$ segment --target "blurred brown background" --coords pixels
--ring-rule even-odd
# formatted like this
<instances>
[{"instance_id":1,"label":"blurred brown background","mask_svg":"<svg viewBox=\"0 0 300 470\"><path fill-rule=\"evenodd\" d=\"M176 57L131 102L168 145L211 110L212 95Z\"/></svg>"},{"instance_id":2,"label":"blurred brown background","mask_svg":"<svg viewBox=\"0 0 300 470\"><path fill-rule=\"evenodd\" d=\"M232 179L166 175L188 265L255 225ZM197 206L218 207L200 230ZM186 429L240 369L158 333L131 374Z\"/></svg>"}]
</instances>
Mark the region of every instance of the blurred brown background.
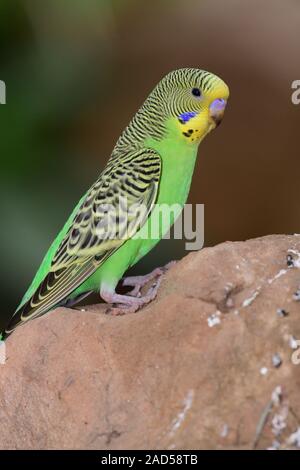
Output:
<instances>
[{"instance_id":1,"label":"blurred brown background","mask_svg":"<svg viewBox=\"0 0 300 470\"><path fill-rule=\"evenodd\" d=\"M201 146L189 202L205 203L205 246L213 245L226 240L241 240L266 234L300 232L299 183L300 164L299 153L300 106L291 103L291 82L300 78L300 2L295 0L158 0L149 2L133 0L43 0L0 0L0 79L7 83L7 105L0 105L1 133L0 147L1 163L0 194L2 203L1 218L1 269L2 321L12 313L30 281L46 250L75 204L101 171L120 133L151 90L164 74L173 69L187 66L203 68L219 74L230 85L231 97L222 126L205 140ZM165 240L135 269L144 272L173 258L184 256L184 243Z\"/></svg>"}]
</instances>

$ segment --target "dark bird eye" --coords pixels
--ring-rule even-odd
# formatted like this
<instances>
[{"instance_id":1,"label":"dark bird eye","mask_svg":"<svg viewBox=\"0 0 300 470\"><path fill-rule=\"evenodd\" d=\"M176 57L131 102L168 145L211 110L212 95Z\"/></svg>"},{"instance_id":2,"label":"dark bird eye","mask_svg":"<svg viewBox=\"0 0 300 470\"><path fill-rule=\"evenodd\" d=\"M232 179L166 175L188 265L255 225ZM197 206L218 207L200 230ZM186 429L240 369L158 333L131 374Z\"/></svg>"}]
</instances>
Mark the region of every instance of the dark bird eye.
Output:
<instances>
[{"instance_id":1,"label":"dark bird eye","mask_svg":"<svg viewBox=\"0 0 300 470\"><path fill-rule=\"evenodd\" d=\"M197 97L200 97L201 96L201 92L199 88L193 88L192 90L192 94Z\"/></svg>"}]
</instances>

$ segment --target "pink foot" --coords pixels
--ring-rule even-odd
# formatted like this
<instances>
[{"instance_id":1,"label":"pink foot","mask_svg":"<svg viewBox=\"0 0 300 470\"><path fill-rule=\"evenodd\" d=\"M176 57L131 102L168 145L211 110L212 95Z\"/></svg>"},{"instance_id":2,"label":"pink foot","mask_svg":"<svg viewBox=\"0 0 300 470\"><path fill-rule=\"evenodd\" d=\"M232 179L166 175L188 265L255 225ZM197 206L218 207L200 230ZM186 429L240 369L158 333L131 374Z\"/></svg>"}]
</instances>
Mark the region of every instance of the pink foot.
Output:
<instances>
[{"instance_id":1,"label":"pink foot","mask_svg":"<svg viewBox=\"0 0 300 470\"><path fill-rule=\"evenodd\" d=\"M127 313L134 313L143 306L147 304L153 300L156 296L160 285L161 279L158 279L154 285L150 287L148 291L144 296L138 297L134 297L126 295L122 295L112 292L105 290L105 288L100 291L100 294L103 300L104 300L108 303L114 304L115 306L108 308L106 312L115 315L123 315Z\"/></svg>"},{"instance_id":2,"label":"pink foot","mask_svg":"<svg viewBox=\"0 0 300 470\"><path fill-rule=\"evenodd\" d=\"M144 286L153 279L159 278L169 269L177 262L175 261L171 261L163 267L156 268L150 273L146 275L142 276L133 276L125 277L122 282L122 286L132 286L133 288L128 295L135 297L141 297L141 293L140 291L142 288Z\"/></svg>"}]
</instances>

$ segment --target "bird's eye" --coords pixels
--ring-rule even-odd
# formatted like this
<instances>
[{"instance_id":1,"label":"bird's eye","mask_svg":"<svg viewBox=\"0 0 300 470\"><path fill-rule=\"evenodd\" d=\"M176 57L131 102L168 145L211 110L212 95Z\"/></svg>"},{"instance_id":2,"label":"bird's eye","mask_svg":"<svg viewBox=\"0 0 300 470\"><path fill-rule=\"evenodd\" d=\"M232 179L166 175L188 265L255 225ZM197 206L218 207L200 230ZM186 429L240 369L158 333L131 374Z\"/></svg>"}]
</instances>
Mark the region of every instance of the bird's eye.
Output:
<instances>
[{"instance_id":1,"label":"bird's eye","mask_svg":"<svg viewBox=\"0 0 300 470\"><path fill-rule=\"evenodd\" d=\"M192 91L193 96L198 97L202 96L201 95L201 92L199 88L193 88Z\"/></svg>"}]
</instances>

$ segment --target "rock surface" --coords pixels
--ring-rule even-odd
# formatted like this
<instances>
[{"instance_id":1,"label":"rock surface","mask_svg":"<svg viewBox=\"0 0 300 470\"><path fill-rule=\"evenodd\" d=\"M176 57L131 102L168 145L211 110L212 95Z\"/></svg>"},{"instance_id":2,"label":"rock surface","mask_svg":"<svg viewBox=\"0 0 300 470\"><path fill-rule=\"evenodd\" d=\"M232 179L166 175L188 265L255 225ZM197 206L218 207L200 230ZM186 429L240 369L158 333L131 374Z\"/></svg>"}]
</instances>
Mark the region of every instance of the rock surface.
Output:
<instances>
[{"instance_id":1,"label":"rock surface","mask_svg":"<svg viewBox=\"0 0 300 470\"><path fill-rule=\"evenodd\" d=\"M157 299L138 313L119 317L105 315L105 305L88 306L85 311L59 309L19 328L6 342L7 360L0 368L0 448L21 449L83 449L157 449L288 448L300 446L300 365L292 362L300 362L296 340L300 338L300 304L294 295L300 285L300 236L277 235L241 242L229 242L188 255L169 270L164 278Z\"/></svg>"}]
</instances>

